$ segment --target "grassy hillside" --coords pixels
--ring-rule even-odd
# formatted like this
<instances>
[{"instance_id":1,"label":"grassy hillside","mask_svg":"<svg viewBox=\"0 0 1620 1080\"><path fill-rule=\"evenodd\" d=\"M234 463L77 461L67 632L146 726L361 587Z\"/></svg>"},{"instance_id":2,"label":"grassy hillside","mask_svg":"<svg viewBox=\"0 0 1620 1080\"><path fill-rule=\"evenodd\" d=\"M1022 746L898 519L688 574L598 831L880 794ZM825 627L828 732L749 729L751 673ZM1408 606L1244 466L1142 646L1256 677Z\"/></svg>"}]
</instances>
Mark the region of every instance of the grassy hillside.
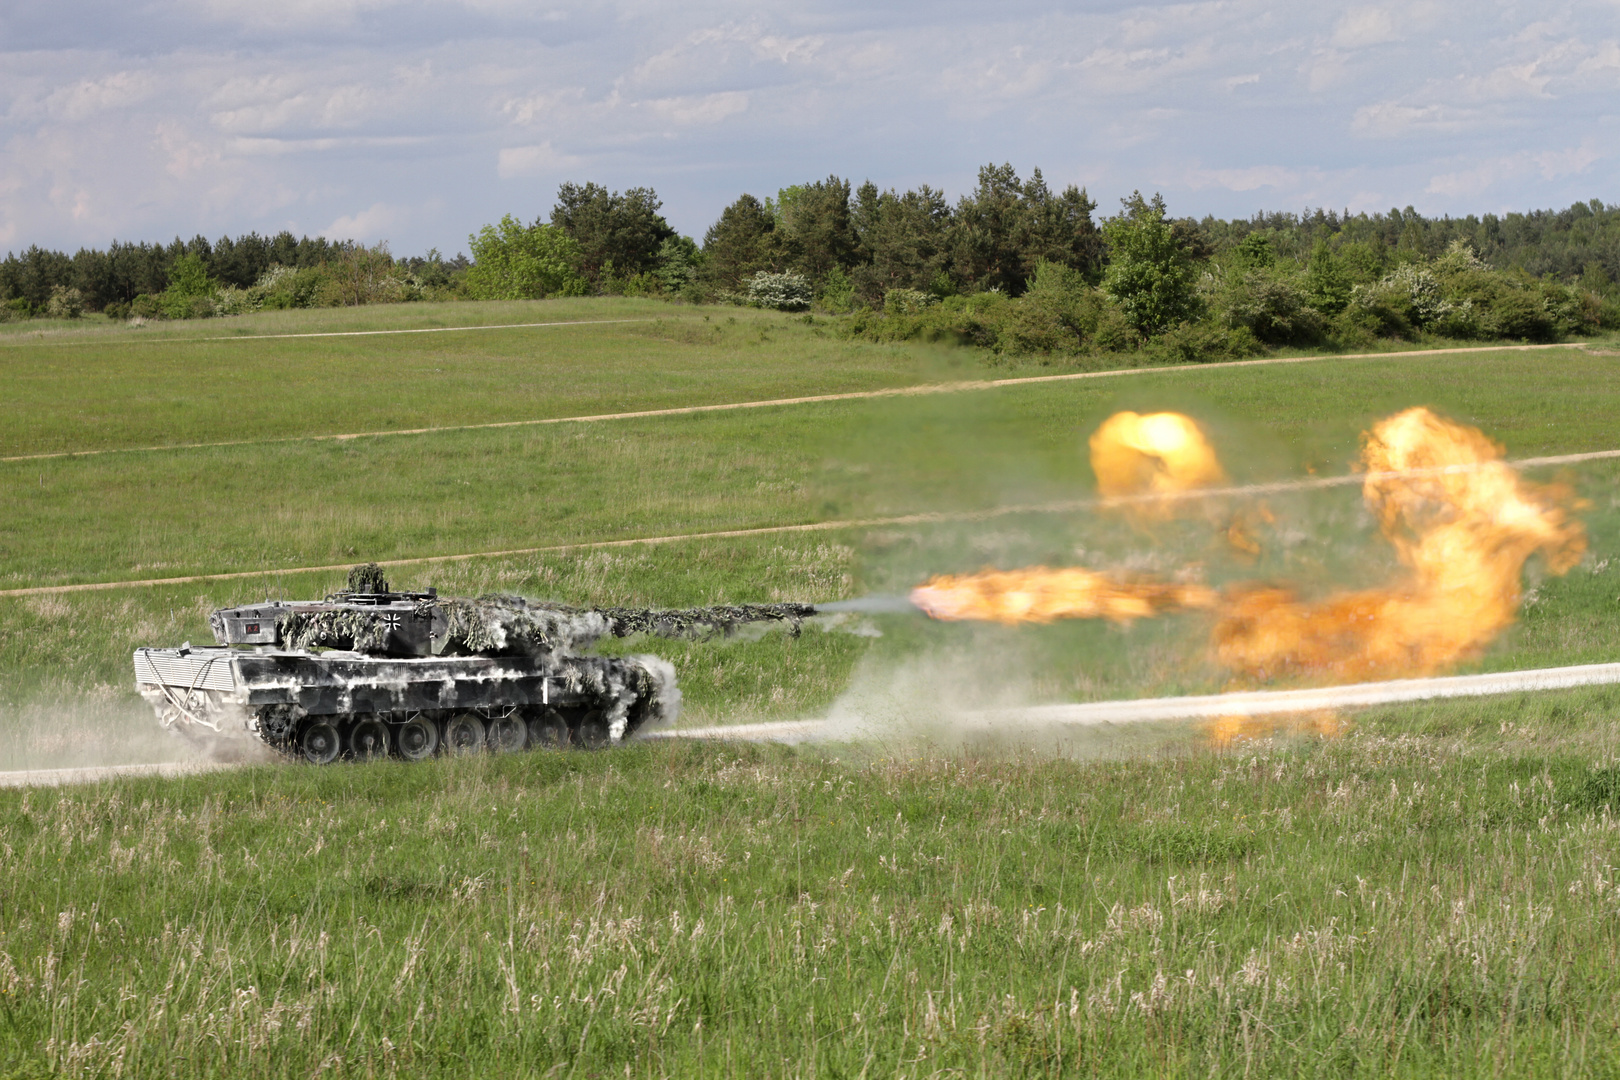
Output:
<instances>
[{"instance_id":1,"label":"grassy hillside","mask_svg":"<svg viewBox=\"0 0 1620 1080\"><path fill-rule=\"evenodd\" d=\"M1619 691L1596 690L1367 712L1243 732L1184 725L964 742L942 719L981 700L1071 700L1219 688L1202 617L1006 629L888 616L729 643L627 642L677 662L690 723L884 709L910 724L887 742L799 748L650 744L613 751L320 769L273 763L180 780L124 780L67 790L0 791L0 1073L23 1075L718 1075L1609 1074L1616 1050L1615 838ZM1084 437L1115 408L1182 408L1204 420L1236 482L1344 473L1369 422L1416 403L1480 426L1515 457L1620 448L1615 357L1568 349L1168 372L977 392L607 422L316 442L300 436L756 399L980 376L971 354L855 345L783 316L585 301L292 313L206 326L263 333L416 327L452 316L477 322L663 316L663 322L437 335L205 342L198 327L86 330L49 338L0 336L0 365L22 390L1 405L6 454L160 446L172 448L0 463L0 589L260 569L264 578L0 598L0 769L175 756L127 685L132 646L208 639L206 612L230 601L329 592L342 574L289 568L941 511L993 516L416 564L391 571L395 584L463 594L500 590L581 603L678 605L901 592L930 573L1043 562L1166 570L1196 562L1210 581L1286 578L1312 590L1387 580L1393 561L1351 487L1267 496L1255 558L1214 541L1243 508L1223 502L1195 519L1147 526L1091 511L1005 512L1091 493ZM1585 497L1592 552L1565 578L1533 565L1521 621L1475 667L1505 668L1620 659L1620 504L1613 461L1537 471Z\"/></svg>"}]
</instances>

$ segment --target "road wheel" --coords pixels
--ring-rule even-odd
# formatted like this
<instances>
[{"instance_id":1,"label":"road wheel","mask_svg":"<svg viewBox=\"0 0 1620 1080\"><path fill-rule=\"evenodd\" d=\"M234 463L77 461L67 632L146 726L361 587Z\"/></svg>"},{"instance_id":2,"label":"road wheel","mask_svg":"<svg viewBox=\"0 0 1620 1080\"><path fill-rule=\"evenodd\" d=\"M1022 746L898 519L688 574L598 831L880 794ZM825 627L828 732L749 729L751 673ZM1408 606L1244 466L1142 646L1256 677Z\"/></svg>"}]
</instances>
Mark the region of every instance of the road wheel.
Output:
<instances>
[{"instance_id":1,"label":"road wheel","mask_svg":"<svg viewBox=\"0 0 1620 1080\"><path fill-rule=\"evenodd\" d=\"M506 753L521 751L527 743L527 727L521 715L514 714L489 721L487 736L490 747L495 753Z\"/></svg>"},{"instance_id":2,"label":"road wheel","mask_svg":"<svg viewBox=\"0 0 1620 1080\"><path fill-rule=\"evenodd\" d=\"M577 742L583 747L595 749L607 746L611 740L609 727L602 711L593 709L583 717L576 733Z\"/></svg>"},{"instance_id":3,"label":"road wheel","mask_svg":"<svg viewBox=\"0 0 1620 1080\"><path fill-rule=\"evenodd\" d=\"M528 739L531 746L549 749L562 749L570 744L570 735L567 722L557 710L548 707L535 710L528 719Z\"/></svg>"},{"instance_id":4,"label":"road wheel","mask_svg":"<svg viewBox=\"0 0 1620 1080\"><path fill-rule=\"evenodd\" d=\"M337 730L334 725L326 721L317 721L306 726L300 737L300 747L307 761L321 766L335 761L341 750L341 741Z\"/></svg>"},{"instance_id":5,"label":"road wheel","mask_svg":"<svg viewBox=\"0 0 1620 1080\"><path fill-rule=\"evenodd\" d=\"M439 744L439 736L437 724L428 718L416 716L399 727L396 740L400 755L404 760L414 762L423 760L432 756Z\"/></svg>"},{"instance_id":6,"label":"road wheel","mask_svg":"<svg viewBox=\"0 0 1620 1080\"><path fill-rule=\"evenodd\" d=\"M357 761L368 761L379 759L387 756L390 748L390 739L387 725L373 715L360 717L354 725L349 736L350 752Z\"/></svg>"},{"instance_id":7,"label":"road wheel","mask_svg":"<svg viewBox=\"0 0 1620 1080\"><path fill-rule=\"evenodd\" d=\"M448 752L456 756L465 756L478 753L486 748L486 729L483 719L470 713L463 713L455 716L445 725L444 740Z\"/></svg>"}]
</instances>

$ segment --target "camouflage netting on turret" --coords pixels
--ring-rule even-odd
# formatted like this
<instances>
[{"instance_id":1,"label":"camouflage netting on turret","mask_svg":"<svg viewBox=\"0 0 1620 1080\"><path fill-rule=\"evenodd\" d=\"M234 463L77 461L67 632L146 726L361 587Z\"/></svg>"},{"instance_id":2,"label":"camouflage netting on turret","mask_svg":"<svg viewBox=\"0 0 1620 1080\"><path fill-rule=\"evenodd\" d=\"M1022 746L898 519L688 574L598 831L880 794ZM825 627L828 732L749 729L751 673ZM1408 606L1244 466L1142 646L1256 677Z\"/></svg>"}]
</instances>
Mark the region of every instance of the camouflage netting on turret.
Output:
<instances>
[{"instance_id":1,"label":"camouflage netting on turret","mask_svg":"<svg viewBox=\"0 0 1620 1080\"><path fill-rule=\"evenodd\" d=\"M281 642L284 648L299 650L319 648L349 649L365 653L383 653L386 649L390 633L390 626L373 611L344 609L307 612L288 612L284 617L281 630Z\"/></svg>"}]
</instances>

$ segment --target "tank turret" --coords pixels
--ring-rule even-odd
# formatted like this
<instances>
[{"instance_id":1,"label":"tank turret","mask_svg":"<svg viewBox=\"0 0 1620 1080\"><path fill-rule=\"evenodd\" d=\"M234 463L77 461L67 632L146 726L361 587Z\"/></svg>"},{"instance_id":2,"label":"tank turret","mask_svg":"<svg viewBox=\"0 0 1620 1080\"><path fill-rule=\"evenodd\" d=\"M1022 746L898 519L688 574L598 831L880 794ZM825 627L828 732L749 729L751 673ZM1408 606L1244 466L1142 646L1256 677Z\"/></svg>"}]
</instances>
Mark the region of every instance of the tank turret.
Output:
<instances>
[{"instance_id":1,"label":"tank turret","mask_svg":"<svg viewBox=\"0 0 1620 1080\"><path fill-rule=\"evenodd\" d=\"M794 634L816 608L807 604L738 605L695 609L585 609L500 595L466 598L440 597L437 592L393 592L376 563L352 569L346 588L317 601L272 600L212 612L213 647L139 648L134 656L137 687L168 728L222 731L239 726L270 745L317 763L393 755L416 761L438 752L514 751L536 746L599 746L622 741L650 722L674 720L680 703L673 668L657 656L603 657L585 652L600 638L640 635L698 638L725 636L748 624L781 624Z\"/></svg>"}]
</instances>

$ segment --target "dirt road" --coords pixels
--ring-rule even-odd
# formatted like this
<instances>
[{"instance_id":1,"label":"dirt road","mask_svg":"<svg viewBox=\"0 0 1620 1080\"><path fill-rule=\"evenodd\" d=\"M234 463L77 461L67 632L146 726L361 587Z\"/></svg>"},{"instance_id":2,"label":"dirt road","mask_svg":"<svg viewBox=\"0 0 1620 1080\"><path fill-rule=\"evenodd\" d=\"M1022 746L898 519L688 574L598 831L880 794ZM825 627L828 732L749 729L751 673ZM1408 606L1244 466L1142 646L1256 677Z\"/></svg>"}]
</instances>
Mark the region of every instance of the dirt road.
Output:
<instances>
[{"instance_id":1,"label":"dirt road","mask_svg":"<svg viewBox=\"0 0 1620 1080\"><path fill-rule=\"evenodd\" d=\"M1132 723L1294 714L1430 700L1535 692L1620 683L1620 662L1507 672L1363 683L1332 687L1036 706L961 713L940 717L958 731L1004 731L1014 728L1123 725ZM813 719L684 728L651 732L641 737L650 740L693 739L784 743L854 740L904 734L849 720ZM0 772L0 787L51 786L94 782L124 776L181 776L233 768L231 763L198 761Z\"/></svg>"}]
</instances>

